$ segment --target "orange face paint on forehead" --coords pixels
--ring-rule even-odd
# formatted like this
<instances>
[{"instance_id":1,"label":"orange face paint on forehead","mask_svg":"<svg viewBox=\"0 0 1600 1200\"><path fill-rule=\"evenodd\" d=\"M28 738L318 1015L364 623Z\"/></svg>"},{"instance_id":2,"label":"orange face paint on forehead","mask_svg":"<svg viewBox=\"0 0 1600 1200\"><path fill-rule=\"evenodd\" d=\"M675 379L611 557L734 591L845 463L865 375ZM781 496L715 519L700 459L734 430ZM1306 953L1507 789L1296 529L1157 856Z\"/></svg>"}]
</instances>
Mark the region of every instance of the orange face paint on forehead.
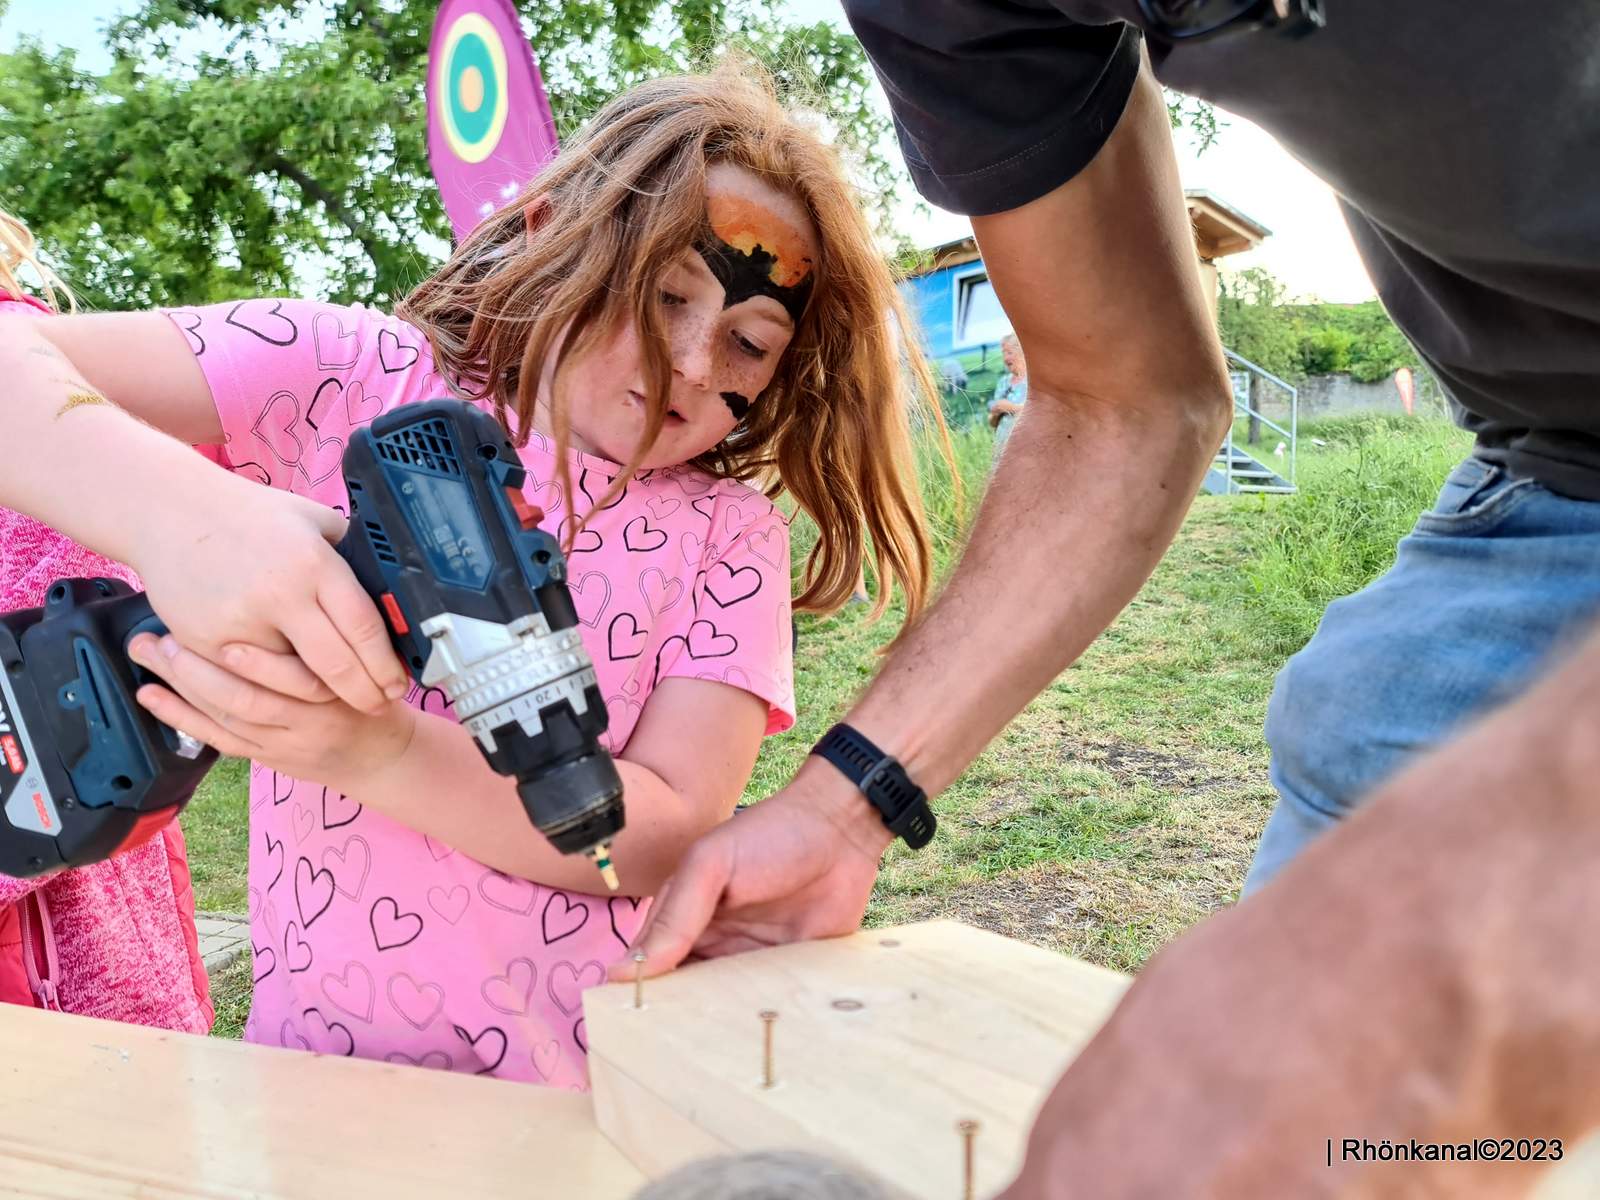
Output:
<instances>
[{"instance_id":1,"label":"orange face paint on forehead","mask_svg":"<svg viewBox=\"0 0 1600 1200\"><path fill-rule=\"evenodd\" d=\"M755 296L765 295L777 300L798 323L814 283L813 265L806 239L794 226L760 203L742 196L720 193L708 199L708 221L711 237L696 247L725 290L724 309Z\"/></svg>"}]
</instances>

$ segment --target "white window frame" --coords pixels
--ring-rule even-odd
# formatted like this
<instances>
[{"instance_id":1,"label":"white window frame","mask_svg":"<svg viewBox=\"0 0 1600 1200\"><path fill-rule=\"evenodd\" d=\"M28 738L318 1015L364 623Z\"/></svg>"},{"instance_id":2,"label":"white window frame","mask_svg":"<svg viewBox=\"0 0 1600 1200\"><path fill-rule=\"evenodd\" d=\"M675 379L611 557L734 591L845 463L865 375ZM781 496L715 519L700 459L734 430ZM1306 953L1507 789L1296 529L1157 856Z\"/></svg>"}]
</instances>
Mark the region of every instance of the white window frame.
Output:
<instances>
[{"instance_id":1,"label":"white window frame","mask_svg":"<svg viewBox=\"0 0 1600 1200\"><path fill-rule=\"evenodd\" d=\"M998 343L1006 333L1012 332L1008 319L1003 331L993 337L970 338L966 334L962 314L962 304L965 293L971 287L971 281L990 283L986 266L980 262L970 268L953 271L951 276L952 296L952 337L951 342L953 351L962 351Z\"/></svg>"}]
</instances>

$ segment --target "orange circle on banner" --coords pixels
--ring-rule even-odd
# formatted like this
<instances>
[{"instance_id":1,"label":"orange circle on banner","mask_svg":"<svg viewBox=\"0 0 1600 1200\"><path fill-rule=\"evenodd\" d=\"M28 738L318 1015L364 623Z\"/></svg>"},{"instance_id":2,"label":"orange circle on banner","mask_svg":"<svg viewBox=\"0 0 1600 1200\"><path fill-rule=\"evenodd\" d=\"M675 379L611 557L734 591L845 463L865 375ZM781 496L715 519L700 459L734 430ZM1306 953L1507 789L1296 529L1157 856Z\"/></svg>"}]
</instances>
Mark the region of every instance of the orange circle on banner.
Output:
<instances>
[{"instance_id":1,"label":"orange circle on banner","mask_svg":"<svg viewBox=\"0 0 1600 1200\"><path fill-rule=\"evenodd\" d=\"M463 108L469 112L477 112L484 102L485 88L482 73L475 67L469 67L463 73L459 81L459 97Z\"/></svg>"}]
</instances>

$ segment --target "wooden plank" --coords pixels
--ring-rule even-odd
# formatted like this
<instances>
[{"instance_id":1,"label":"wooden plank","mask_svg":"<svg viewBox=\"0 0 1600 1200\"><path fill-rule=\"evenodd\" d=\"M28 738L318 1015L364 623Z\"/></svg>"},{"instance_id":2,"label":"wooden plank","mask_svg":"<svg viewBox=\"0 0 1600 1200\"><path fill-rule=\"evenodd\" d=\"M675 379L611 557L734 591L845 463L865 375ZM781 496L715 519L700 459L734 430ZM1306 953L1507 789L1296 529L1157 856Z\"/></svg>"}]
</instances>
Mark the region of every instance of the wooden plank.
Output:
<instances>
[{"instance_id":1,"label":"wooden plank","mask_svg":"<svg viewBox=\"0 0 1600 1200\"><path fill-rule=\"evenodd\" d=\"M587 1097L563 1091L364 1061L278 1050L0 1005L0 1094L7 1098L0 1134L0 1194L89 1200L102 1197L517 1197L521 1200L626 1200L644 1180L598 1132Z\"/></svg>"},{"instance_id":2,"label":"wooden plank","mask_svg":"<svg viewBox=\"0 0 1600 1200\"><path fill-rule=\"evenodd\" d=\"M1127 986L1125 976L952 922L933 922L778 948L694 965L645 984L645 1008L634 1009L631 984L593 989L584 995L597 1119L602 1129L645 1174L655 1177L720 1145L739 1151L786 1148L813 1150L868 1171L899 1196L928 1200L960 1197L962 1149L956 1121L972 1117L983 1124L976 1143L978 1194L989 1194L1008 1181L1020 1165L1027 1129L1049 1086L1102 1022ZM762 1087L762 1009L775 1009L775 1088Z\"/></svg>"}]
</instances>

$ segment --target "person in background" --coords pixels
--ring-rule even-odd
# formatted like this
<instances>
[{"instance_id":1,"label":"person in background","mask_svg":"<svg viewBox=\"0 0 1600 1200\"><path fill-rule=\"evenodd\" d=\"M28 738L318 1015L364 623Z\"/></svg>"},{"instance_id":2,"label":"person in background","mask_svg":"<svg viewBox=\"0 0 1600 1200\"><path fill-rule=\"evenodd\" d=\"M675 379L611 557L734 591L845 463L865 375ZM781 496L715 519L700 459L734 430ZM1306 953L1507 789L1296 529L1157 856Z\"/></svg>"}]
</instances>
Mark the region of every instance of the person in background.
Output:
<instances>
[{"instance_id":1,"label":"person in background","mask_svg":"<svg viewBox=\"0 0 1600 1200\"><path fill-rule=\"evenodd\" d=\"M995 430L994 453L998 457L1009 437L1017 417L1027 397L1026 365L1019 339L1013 332L1001 340L1001 352L1004 369L996 384L994 394L988 406L990 427Z\"/></svg>"}]
</instances>

